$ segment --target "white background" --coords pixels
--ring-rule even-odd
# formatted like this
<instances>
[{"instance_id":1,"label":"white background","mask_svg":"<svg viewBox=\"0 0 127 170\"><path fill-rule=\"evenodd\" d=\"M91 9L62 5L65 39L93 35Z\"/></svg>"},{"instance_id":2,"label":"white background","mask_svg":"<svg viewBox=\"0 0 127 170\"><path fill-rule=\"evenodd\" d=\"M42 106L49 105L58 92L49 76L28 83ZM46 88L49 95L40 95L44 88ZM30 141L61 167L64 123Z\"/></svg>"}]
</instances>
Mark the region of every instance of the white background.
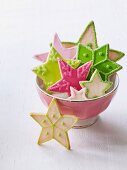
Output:
<instances>
[{"instance_id":1,"label":"white background","mask_svg":"<svg viewBox=\"0 0 127 170\"><path fill-rule=\"evenodd\" d=\"M126 57L119 62L125 68L119 72L120 80L120 84L118 92L110 106L105 112L101 114L101 119L95 124L88 128L80 130L71 130L69 133L72 149L71 151L68 151L61 146L57 142L52 141L41 146L36 144L41 128L28 114L33 111L45 113L46 109L41 102L35 88L35 76L31 71L32 68L40 63L31 58L37 53L46 52L49 48L49 43L52 39L55 32L57 31L62 41L76 41L90 20L94 20L96 26L98 41L100 45L110 43L111 48L117 49L127 53L127 0L62 0L64 1L56 0L0 0L0 170L85 170L127 170L127 80Z\"/></svg>"}]
</instances>

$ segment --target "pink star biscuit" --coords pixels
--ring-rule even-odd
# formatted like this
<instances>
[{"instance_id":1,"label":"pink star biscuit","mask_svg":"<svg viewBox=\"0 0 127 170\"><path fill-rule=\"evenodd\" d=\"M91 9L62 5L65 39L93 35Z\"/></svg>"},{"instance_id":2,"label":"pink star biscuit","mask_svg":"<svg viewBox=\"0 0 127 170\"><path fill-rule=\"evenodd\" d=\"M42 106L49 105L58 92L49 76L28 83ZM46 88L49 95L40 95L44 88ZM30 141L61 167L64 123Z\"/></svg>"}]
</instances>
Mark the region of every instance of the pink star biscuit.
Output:
<instances>
[{"instance_id":1,"label":"pink star biscuit","mask_svg":"<svg viewBox=\"0 0 127 170\"><path fill-rule=\"evenodd\" d=\"M92 61L89 62L83 65L76 69L74 69L66 63L63 61L59 59L58 61L59 61L60 70L61 72L62 78L61 80L57 82L53 85L48 88L49 91L56 92L63 92L61 93L67 92L70 97L70 86L71 86L77 90L80 90L81 89L81 85L80 87L79 81L83 81L86 80L87 77L89 72L92 65Z\"/></svg>"},{"instance_id":2,"label":"pink star biscuit","mask_svg":"<svg viewBox=\"0 0 127 170\"><path fill-rule=\"evenodd\" d=\"M76 46L74 46L69 48L65 48L62 44L59 38L57 32L54 36L53 45L52 43L53 49L54 47L56 51L65 59L71 59L75 58L76 54ZM35 55L35 57L34 58L42 62L45 62L47 58L49 53L47 51L46 53L38 54L40 55Z\"/></svg>"},{"instance_id":3,"label":"pink star biscuit","mask_svg":"<svg viewBox=\"0 0 127 170\"><path fill-rule=\"evenodd\" d=\"M86 88L83 88L79 91L78 91L72 87L70 87L71 95L68 99L67 97L68 100L75 101L83 101L88 99L86 96Z\"/></svg>"},{"instance_id":4,"label":"pink star biscuit","mask_svg":"<svg viewBox=\"0 0 127 170\"><path fill-rule=\"evenodd\" d=\"M75 46L70 48L67 48L63 47L63 46L59 38L57 32L54 37L54 39L53 46L56 50L63 58L68 59L73 59L76 55L76 47Z\"/></svg>"},{"instance_id":5,"label":"pink star biscuit","mask_svg":"<svg viewBox=\"0 0 127 170\"><path fill-rule=\"evenodd\" d=\"M36 56L33 57L39 61L44 62L46 62L47 58L49 54L47 51L46 53L34 55Z\"/></svg>"}]
</instances>

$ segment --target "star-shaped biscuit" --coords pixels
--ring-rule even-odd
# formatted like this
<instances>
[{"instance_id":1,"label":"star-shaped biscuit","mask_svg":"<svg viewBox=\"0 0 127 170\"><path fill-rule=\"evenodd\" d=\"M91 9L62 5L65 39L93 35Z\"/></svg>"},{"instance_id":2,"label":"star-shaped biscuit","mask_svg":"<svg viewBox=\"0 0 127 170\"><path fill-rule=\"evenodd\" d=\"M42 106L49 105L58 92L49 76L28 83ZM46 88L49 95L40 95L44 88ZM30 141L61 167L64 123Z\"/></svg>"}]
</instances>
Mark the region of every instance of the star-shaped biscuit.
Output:
<instances>
[{"instance_id":1,"label":"star-shaped biscuit","mask_svg":"<svg viewBox=\"0 0 127 170\"><path fill-rule=\"evenodd\" d=\"M49 52L45 52L47 53L38 54L34 56L35 60L36 58L37 60L42 62L42 63L46 62L47 58L48 58Z\"/></svg>"},{"instance_id":2,"label":"star-shaped biscuit","mask_svg":"<svg viewBox=\"0 0 127 170\"><path fill-rule=\"evenodd\" d=\"M38 144L41 144L50 140L54 139L60 143L61 144L68 149L70 149L70 144L68 136L68 130L71 129L78 120L78 118L72 115L61 115L61 114L56 101L53 99L49 106L48 111L46 115L41 114L37 114L33 113L31 115L34 120L38 123L39 123L42 128L42 130L40 136L38 140Z\"/></svg>"},{"instance_id":3,"label":"star-shaped biscuit","mask_svg":"<svg viewBox=\"0 0 127 170\"><path fill-rule=\"evenodd\" d=\"M71 95L71 96L67 98L68 100L75 101L83 101L88 99L86 96L86 88L83 88L80 90L79 91L75 89L72 87L70 87Z\"/></svg>"},{"instance_id":4,"label":"star-shaped biscuit","mask_svg":"<svg viewBox=\"0 0 127 170\"><path fill-rule=\"evenodd\" d=\"M96 36L96 32L95 25L93 21L91 21L87 26L84 31L81 35L77 43L71 43L63 42L63 47L65 43L65 47L66 46L70 44L72 44L74 46L78 45L78 43L79 43L85 46L88 46L94 50L94 49L98 48L97 38ZM108 59L112 61L116 61L115 62L121 59L125 54L122 52L117 50L111 49L109 49L109 52Z\"/></svg>"},{"instance_id":5,"label":"star-shaped biscuit","mask_svg":"<svg viewBox=\"0 0 127 170\"><path fill-rule=\"evenodd\" d=\"M80 84L84 89L84 86L87 90L87 97L91 99L92 98L96 98L104 95L107 90L109 90L113 83L109 81L103 81L98 71L96 70L95 70L90 80L91 81L84 81L80 82Z\"/></svg>"},{"instance_id":6,"label":"star-shaped biscuit","mask_svg":"<svg viewBox=\"0 0 127 170\"><path fill-rule=\"evenodd\" d=\"M57 33L55 33L54 37L52 45L51 43L51 47L53 47L56 51L57 53L58 51L59 55L61 55L65 60L69 60L74 59L76 55L76 51L77 47L73 45L75 44L73 43L65 43L65 45L62 44L59 38ZM49 54L47 51L46 53L42 53L42 54L35 55L35 59L36 59L42 62L46 62L47 58Z\"/></svg>"},{"instance_id":7,"label":"star-shaped biscuit","mask_svg":"<svg viewBox=\"0 0 127 170\"><path fill-rule=\"evenodd\" d=\"M44 89L46 89L56 82L61 79L61 76L59 67L58 62L58 58L63 60L67 62L67 63L72 66L70 67L76 68L78 67L81 61L79 60L67 60L69 61L64 60L64 59L52 46L51 49L47 59L46 62L39 66L33 69L33 71L39 78L43 80L44 85ZM40 56L40 60L41 58L43 56Z\"/></svg>"},{"instance_id":8,"label":"star-shaped biscuit","mask_svg":"<svg viewBox=\"0 0 127 170\"><path fill-rule=\"evenodd\" d=\"M78 43L81 43L82 45L92 47L90 48L94 49L98 48L97 38L96 36L96 32L95 25L93 21L91 21L87 26L85 30L82 34L78 41ZM117 50L111 49L109 49L109 54L108 58L112 61L116 61L115 62L121 59L125 54L122 52Z\"/></svg>"},{"instance_id":9,"label":"star-shaped biscuit","mask_svg":"<svg viewBox=\"0 0 127 170\"><path fill-rule=\"evenodd\" d=\"M87 77L91 67L92 63L91 61L83 65L76 69L74 69L71 67L65 62L59 59L59 64L61 72L62 77L63 78L48 88L49 91L56 92L63 92L61 93L67 92L70 97L70 86L74 87L75 89L80 90L81 88L80 83L79 85L79 81L83 81L86 80Z\"/></svg>"},{"instance_id":10,"label":"star-shaped biscuit","mask_svg":"<svg viewBox=\"0 0 127 170\"><path fill-rule=\"evenodd\" d=\"M43 80L44 88L45 89L46 89L50 86L56 82L61 79L61 76L58 63L57 59L59 58L63 59L56 51L54 48L51 48L50 52L46 61L46 62L39 66L33 69L33 71L39 78Z\"/></svg>"},{"instance_id":11,"label":"star-shaped biscuit","mask_svg":"<svg viewBox=\"0 0 127 170\"><path fill-rule=\"evenodd\" d=\"M63 48L61 49L66 48L74 49L72 48L75 47L79 44L77 43L79 43L85 46L89 46L90 48L94 49L98 48L97 38L96 36L96 32L95 25L93 21L91 21L87 26L84 31L81 35L78 41L79 42L73 43L75 42L62 42L60 46L59 47L62 45ZM116 61L115 62L121 59L125 54L122 52L117 50L111 49L109 49L109 54L108 58L112 61ZM38 55L36 55L35 58L41 61L45 62L46 56L46 54L47 54L48 57L48 53L43 53L44 54ZM55 39L58 40L59 45L60 43L59 37ZM70 59L70 56L69 57ZM73 59L73 56L72 57Z\"/></svg>"},{"instance_id":12,"label":"star-shaped biscuit","mask_svg":"<svg viewBox=\"0 0 127 170\"><path fill-rule=\"evenodd\" d=\"M117 50L111 49L109 51L109 59L112 61L117 62L118 61L122 58L124 57L122 56L126 55L122 52Z\"/></svg>"},{"instance_id":13,"label":"star-shaped biscuit","mask_svg":"<svg viewBox=\"0 0 127 170\"><path fill-rule=\"evenodd\" d=\"M56 50L63 58L67 60L67 59L71 59L75 58L76 54L76 46L74 46L69 48L65 48L62 44L59 38L57 32L54 37L54 40L52 45Z\"/></svg>"},{"instance_id":14,"label":"star-shaped biscuit","mask_svg":"<svg viewBox=\"0 0 127 170\"><path fill-rule=\"evenodd\" d=\"M94 50L88 47L81 44L78 45L77 59L80 60L81 60L82 64L87 63L87 62L92 60L93 62L93 67L91 68L97 69L100 73L103 79L104 80L108 79L109 76L115 72L121 69L122 67L120 65L113 61L109 60L108 55L109 57L109 45L107 44Z\"/></svg>"}]
</instances>

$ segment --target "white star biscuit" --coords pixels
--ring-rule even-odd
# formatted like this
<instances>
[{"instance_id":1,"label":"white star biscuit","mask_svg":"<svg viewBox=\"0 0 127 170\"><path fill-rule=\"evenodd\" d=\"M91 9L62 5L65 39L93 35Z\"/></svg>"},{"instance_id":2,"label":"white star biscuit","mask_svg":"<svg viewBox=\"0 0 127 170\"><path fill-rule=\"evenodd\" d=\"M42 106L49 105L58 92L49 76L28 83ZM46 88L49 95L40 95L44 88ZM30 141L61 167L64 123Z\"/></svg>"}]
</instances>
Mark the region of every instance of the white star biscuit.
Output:
<instances>
[{"instance_id":1,"label":"white star biscuit","mask_svg":"<svg viewBox=\"0 0 127 170\"><path fill-rule=\"evenodd\" d=\"M52 139L54 139L60 143L61 144L68 149L70 149L70 144L67 131L73 127L74 125L78 120L78 118L72 115L61 115L61 114L57 105L57 103L55 99L53 99L49 106L48 111L46 115L40 114L31 113L32 118L38 123L39 123L42 128L42 130L40 136L38 140L38 144L41 144L48 141Z\"/></svg>"},{"instance_id":2,"label":"white star biscuit","mask_svg":"<svg viewBox=\"0 0 127 170\"><path fill-rule=\"evenodd\" d=\"M103 81L98 71L96 70L95 70L90 80L91 81L81 81L80 84L83 88L86 87L87 91L87 97L91 99L92 98L96 98L104 95L107 90L109 90L113 83L109 81Z\"/></svg>"},{"instance_id":3,"label":"white star biscuit","mask_svg":"<svg viewBox=\"0 0 127 170\"><path fill-rule=\"evenodd\" d=\"M71 95L71 96L67 98L68 100L75 101L83 101L88 99L86 96L86 88L83 88L79 91L75 89L72 87L70 87Z\"/></svg>"}]
</instances>

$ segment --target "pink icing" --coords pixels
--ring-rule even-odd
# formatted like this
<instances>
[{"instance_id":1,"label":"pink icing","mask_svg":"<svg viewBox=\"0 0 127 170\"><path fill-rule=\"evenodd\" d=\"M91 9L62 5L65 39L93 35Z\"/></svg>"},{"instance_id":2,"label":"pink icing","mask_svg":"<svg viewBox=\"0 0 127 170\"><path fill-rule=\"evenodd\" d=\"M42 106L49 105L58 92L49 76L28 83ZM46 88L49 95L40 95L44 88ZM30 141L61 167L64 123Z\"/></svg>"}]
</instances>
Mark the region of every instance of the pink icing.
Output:
<instances>
[{"instance_id":1,"label":"pink icing","mask_svg":"<svg viewBox=\"0 0 127 170\"><path fill-rule=\"evenodd\" d=\"M67 48L63 47L63 46L59 38L57 32L54 36L54 39L53 46L60 55L65 59L73 59L76 55L76 47L75 46L70 48Z\"/></svg>"},{"instance_id":2,"label":"pink icing","mask_svg":"<svg viewBox=\"0 0 127 170\"><path fill-rule=\"evenodd\" d=\"M53 46L60 55L65 59L71 59L75 58L76 54L76 45L75 47L67 48L63 47L63 46L57 34L57 33L54 35ZM40 55L35 55L35 59L40 60L38 61L45 62L46 61L49 54L47 51L46 53L38 54Z\"/></svg>"},{"instance_id":3,"label":"pink icing","mask_svg":"<svg viewBox=\"0 0 127 170\"><path fill-rule=\"evenodd\" d=\"M49 53L47 52L42 54L36 55L35 54L34 58L42 62L45 62L47 59Z\"/></svg>"},{"instance_id":4,"label":"pink icing","mask_svg":"<svg viewBox=\"0 0 127 170\"><path fill-rule=\"evenodd\" d=\"M89 62L83 65L76 69L74 69L65 62L59 59L59 64L62 76L62 79L47 89L50 91L57 92L67 92L70 97L70 86L71 86L77 90L80 90L81 88L80 83L79 85L79 81L85 81L87 77L90 70L91 64L92 66L92 61Z\"/></svg>"}]
</instances>

